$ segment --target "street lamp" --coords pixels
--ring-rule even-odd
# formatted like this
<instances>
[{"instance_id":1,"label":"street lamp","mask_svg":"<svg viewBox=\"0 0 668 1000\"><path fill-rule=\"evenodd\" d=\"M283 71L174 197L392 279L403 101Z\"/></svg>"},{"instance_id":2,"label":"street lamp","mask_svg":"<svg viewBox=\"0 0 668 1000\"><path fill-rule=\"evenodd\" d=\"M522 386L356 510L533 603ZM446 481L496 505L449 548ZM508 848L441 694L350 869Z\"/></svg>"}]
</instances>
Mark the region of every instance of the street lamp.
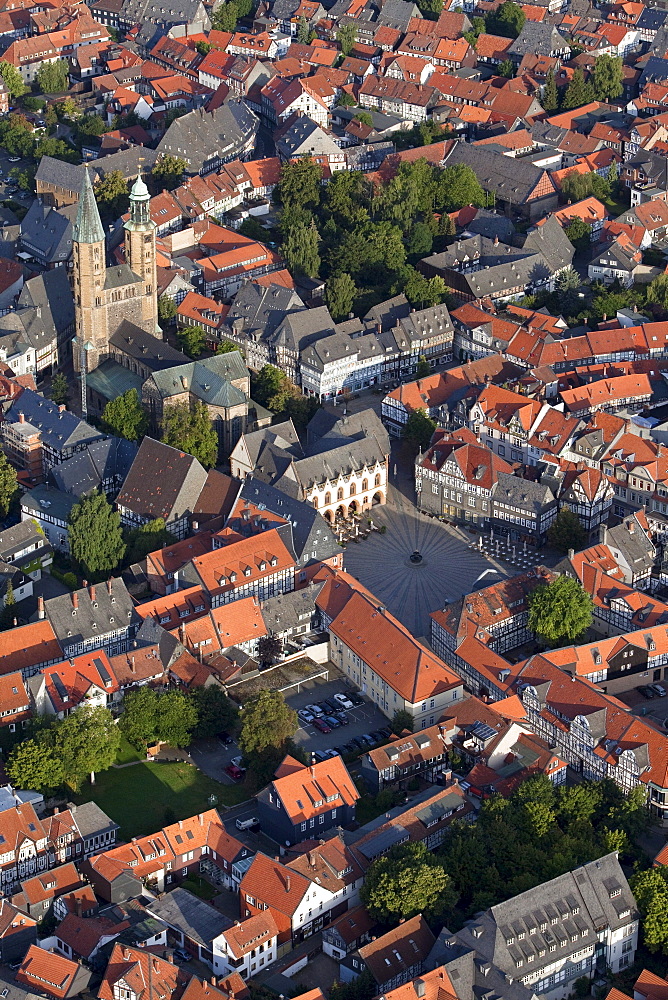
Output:
<instances>
[{"instance_id":1,"label":"street lamp","mask_svg":"<svg viewBox=\"0 0 668 1000\"><path fill-rule=\"evenodd\" d=\"M93 350L93 344L89 341L84 341L76 336L72 338L73 352L79 347L80 353L79 359L80 365L81 387L81 411L83 420L87 420L87 387L86 383L87 361L87 353Z\"/></svg>"}]
</instances>

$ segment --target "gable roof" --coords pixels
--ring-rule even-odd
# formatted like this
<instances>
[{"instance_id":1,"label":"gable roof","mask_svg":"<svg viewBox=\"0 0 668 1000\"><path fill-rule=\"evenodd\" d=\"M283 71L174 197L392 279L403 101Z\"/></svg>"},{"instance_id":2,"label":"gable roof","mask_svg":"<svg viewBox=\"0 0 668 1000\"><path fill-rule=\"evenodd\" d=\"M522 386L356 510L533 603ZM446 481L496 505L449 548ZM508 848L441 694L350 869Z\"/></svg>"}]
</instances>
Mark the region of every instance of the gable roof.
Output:
<instances>
[{"instance_id":1,"label":"gable roof","mask_svg":"<svg viewBox=\"0 0 668 1000\"><path fill-rule=\"evenodd\" d=\"M194 509L207 478L207 473L195 457L145 436L117 498L118 505L127 508L147 520L162 518L167 522L177 519Z\"/></svg>"}]
</instances>

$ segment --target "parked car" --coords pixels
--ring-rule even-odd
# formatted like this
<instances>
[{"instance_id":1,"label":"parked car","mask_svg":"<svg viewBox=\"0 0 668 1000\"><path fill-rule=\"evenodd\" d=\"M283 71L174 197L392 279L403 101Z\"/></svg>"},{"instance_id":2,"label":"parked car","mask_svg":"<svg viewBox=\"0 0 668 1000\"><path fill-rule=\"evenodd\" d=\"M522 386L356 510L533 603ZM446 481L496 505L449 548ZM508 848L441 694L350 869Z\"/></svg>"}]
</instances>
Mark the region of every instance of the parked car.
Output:
<instances>
[{"instance_id":1,"label":"parked car","mask_svg":"<svg viewBox=\"0 0 668 1000\"><path fill-rule=\"evenodd\" d=\"M365 741L362 737L353 738L351 742L357 750L364 750L368 747Z\"/></svg>"},{"instance_id":2,"label":"parked car","mask_svg":"<svg viewBox=\"0 0 668 1000\"><path fill-rule=\"evenodd\" d=\"M260 823L259 819L253 816L246 819L237 818L235 822L236 828L241 831L251 829L255 827L259 827Z\"/></svg>"},{"instance_id":3,"label":"parked car","mask_svg":"<svg viewBox=\"0 0 668 1000\"><path fill-rule=\"evenodd\" d=\"M311 713L315 717L321 716L324 714L323 710L319 705L315 704L309 704L305 706L307 711Z\"/></svg>"},{"instance_id":4,"label":"parked car","mask_svg":"<svg viewBox=\"0 0 668 1000\"><path fill-rule=\"evenodd\" d=\"M314 719L314 725L318 728L320 732L327 734L331 732L331 727L326 723L322 717Z\"/></svg>"},{"instance_id":5,"label":"parked car","mask_svg":"<svg viewBox=\"0 0 668 1000\"><path fill-rule=\"evenodd\" d=\"M381 727L378 731L382 736L383 739L389 739L392 735L391 730L387 727Z\"/></svg>"},{"instance_id":6,"label":"parked car","mask_svg":"<svg viewBox=\"0 0 668 1000\"><path fill-rule=\"evenodd\" d=\"M355 741L351 740L351 741L344 745L344 751L347 753L356 753L360 748Z\"/></svg>"},{"instance_id":7,"label":"parked car","mask_svg":"<svg viewBox=\"0 0 668 1000\"><path fill-rule=\"evenodd\" d=\"M317 762L321 762L326 759L328 759L328 751L322 750L317 750L312 752L312 756L316 759Z\"/></svg>"},{"instance_id":8,"label":"parked car","mask_svg":"<svg viewBox=\"0 0 668 1000\"><path fill-rule=\"evenodd\" d=\"M20 162L21 157L17 156L9 156L7 160L11 163L15 163Z\"/></svg>"},{"instance_id":9,"label":"parked car","mask_svg":"<svg viewBox=\"0 0 668 1000\"><path fill-rule=\"evenodd\" d=\"M372 731L370 734L376 744L382 742L384 738L383 733L378 730L376 731Z\"/></svg>"},{"instance_id":10,"label":"parked car","mask_svg":"<svg viewBox=\"0 0 668 1000\"><path fill-rule=\"evenodd\" d=\"M336 718L341 726L346 726L350 724L350 720L344 711L339 710L333 713L333 717Z\"/></svg>"},{"instance_id":11,"label":"parked car","mask_svg":"<svg viewBox=\"0 0 668 1000\"><path fill-rule=\"evenodd\" d=\"M218 733L217 736L218 740L225 746L229 745L233 743L233 739L228 733L223 731Z\"/></svg>"},{"instance_id":12,"label":"parked car","mask_svg":"<svg viewBox=\"0 0 668 1000\"><path fill-rule=\"evenodd\" d=\"M357 693L354 692L350 694L349 699L356 707L364 705L364 699Z\"/></svg>"},{"instance_id":13,"label":"parked car","mask_svg":"<svg viewBox=\"0 0 668 1000\"><path fill-rule=\"evenodd\" d=\"M331 715L327 715L323 717L325 722L329 725L331 729L339 728L341 724L339 720L335 716Z\"/></svg>"},{"instance_id":14,"label":"parked car","mask_svg":"<svg viewBox=\"0 0 668 1000\"><path fill-rule=\"evenodd\" d=\"M182 949L175 949L174 954L176 958L183 962L190 962L193 956L186 951Z\"/></svg>"},{"instance_id":15,"label":"parked car","mask_svg":"<svg viewBox=\"0 0 668 1000\"><path fill-rule=\"evenodd\" d=\"M341 706L332 698L321 700L320 705L326 710L327 714L335 714L339 710Z\"/></svg>"},{"instance_id":16,"label":"parked car","mask_svg":"<svg viewBox=\"0 0 668 1000\"><path fill-rule=\"evenodd\" d=\"M243 759L242 754L232 758L231 763L238 768L243 771L247 769L242 765Z\"/></svg>"},{"instance_id":17,"label":"parked car","mask_svg":"<svg viewBox=\"0 0 668 1000\"><path fill-rule=\"evenodd\" d=\"M227 775L235 781L239 781L243 780L245 773L241 768L231 762L224 770Z\"/></svg>"},{"instance_id":18,"label":"parked car","mask_svg":"<svg viewBox=\"0 0 668 1000\"><path fill-rule=\"evenodd\" d=\"M667 693L665 688L661 684L655 683L650 685L651 689L660 697L665 697Z\"/></svg>"},{"instance_id":19,"label":"parked car","mask_svg":"<svg viewBox=\"0 0 668 1000\"><path fill-rule=\"evenodd\" d=\"M314 715L309 711L305 709L300 709L297 714L300 721L306 724L312 724L314 721Z\"/></svg>"},{"instance_id":20,"label":"parked car","mask_svg":"<svg viewBox=\"0 0 668 1000\"><path fill-rule=\"evenodd\" d=\"M638 686L638 690L641 695L647 699L652 699L655 697L655 693L648 685Z\"/></svg>"},{"instance_id":21,"label":"parked car","mask_svg":"<svg viewBox=\"0 0 668 1000\"><path fill-rule=\"evenodd\" d=\"M345 709L353 709L353 703L350 698L346 695L342 693L338 693L333 696L339 704L341 706Z\"/></svg>"}]
</instances>

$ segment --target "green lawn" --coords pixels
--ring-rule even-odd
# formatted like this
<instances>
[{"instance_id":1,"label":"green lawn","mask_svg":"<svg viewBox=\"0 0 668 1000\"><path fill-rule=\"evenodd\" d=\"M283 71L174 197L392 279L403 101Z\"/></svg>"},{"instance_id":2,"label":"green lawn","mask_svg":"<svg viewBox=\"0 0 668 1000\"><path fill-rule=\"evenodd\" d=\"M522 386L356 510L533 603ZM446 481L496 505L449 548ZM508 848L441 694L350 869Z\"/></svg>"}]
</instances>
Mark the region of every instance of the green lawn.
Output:
<instances>
[{"instance_id":1,"label":"green lawn","mask_svg":"<svg viewBox=\"0 0 668 1000\"><path fill-rule=\"evenodd\" d=\"M142 754L133 747L124 736L121 736L121 744L116 759L116 764L124 764L145 759L145 755Z\"/></svg>"},{"instance_id":2,"label":"green lawn","mask_svg":"<svg viewBox=\"0 0 668 1000\"><path fill-rule=\"evenodd\" d=\"M209 797L215 794L218 804L233 805L247 798L249 793L242 786L222 784L209 778L192 765L181 762L172 763L142 762L126 768L113 768L96 776L96 783L93 787L87 781L76 801L81 802L93 800L114 820L120 825L119 840L125 840L155 832L168 824L210 808Z\"/></svg>"},{"instance_id":3,"label":"green lawn","mask_svg":"<svg viewBox=\"0 0 668 1000\"><path fill-rule=\"evenodd\" d=\"M179 886L186 889L203 900L209 901L213 899L219 891L207 881L199 876L193 876L183 880Z\"/></svg>"}]
</instances>

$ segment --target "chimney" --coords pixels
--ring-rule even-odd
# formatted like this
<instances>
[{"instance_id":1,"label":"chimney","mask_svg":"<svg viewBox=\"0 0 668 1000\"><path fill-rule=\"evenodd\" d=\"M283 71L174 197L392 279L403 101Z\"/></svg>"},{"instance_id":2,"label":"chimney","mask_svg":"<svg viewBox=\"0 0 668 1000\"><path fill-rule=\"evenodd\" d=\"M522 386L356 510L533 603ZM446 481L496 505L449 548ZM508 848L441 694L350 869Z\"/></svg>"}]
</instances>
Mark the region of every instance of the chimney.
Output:
<instances>
[{"instance_id":1,"label":"chimney","mask_svg":"<svg viewBox=\"0 0 668 1000\"><path fill-rule=\"evenodd\" d=\"M424 997L425 993L425 982L419 978L414 981L414 987L416 996L420 998Z\"/></svg>"},{"instance_id":2,"label":"chimney","mask_svg":"<svg viewBox=\"0 0 668 1000\"><path fill-rule=\"evenodd\" d=\"M574 558L574 549L569 547L568 552L568 559L571 560Z\"/></svg>"},{"instance_id":3,"label":"chimney","mask_svg":"<svg viewBox=\"0 0 668 1000\"><path fill-rule=\"evenodd\" d=\"M91 602L95 602L96 598L96 589L94 585L89 586L89 594Z\"/></svg>"},{"instance_id":4,"label":"chimney","mask_svg":"<svg viewBox=\"0 0 668 1000\"><path fill-rule=\"evenodd\" d=\"M45 613L44 598L40 595L38 598L38 619L45 619Z\"/></svg>"},{"instance_id":5,"label":"chimney","mask_svg":"<svg viewBox=\"0 0 668 1000\"><path fill-rule=\"evenodd\" d=\"M185 647L186 641L186 635L185 624L181 623L179 626L179 640Z\"/></svg>"},{"instance_id":6,"label":"chimney","mask_svg":"<svg viewBox=\"0 0 668 1000\"><path fill-rule=\"evenodd\" d=\"M61 412L65 412L67 408L65 404L60 404L58 407L58 412L63 413Z\"/></svg>"},{"instance_id":7,"label":"chimney","mask_svg":"<svg viewBox=\"0 0 668 1000\"><path fill-rule=\"evenodd\" d=\"M131 673L135 673L135 663L134 656L131 656L129 662L129 668Z\"/></svg>"},{"instance_id":8,"label":"chimney","mask_svg":"<svg viewBox=\"0 0 668 1000\"><path fill-rule=\"evenodd\" d=\"M78 609L78 594L77 592L73 592L72 597L72 605L74 609Z\"/></svg>"},{"instance_id":9,"label":"chimney","mask_svg":"<svg viewBox=\"0 0 668 1000\"><path fill-rule=\"evenodd\" d=\"M110 578L107 582L107 586L108 594L111 595L112 593L112 581Z\"/></svg>"},{"instance_id":10,"label":"chimney","mask_svg":"<svg viewBox=\"0 0 668 1000\"><path fill-rule=\"evenodd\" d=\"M601 530L600 544L607 545L607 525L602 525Z\"/></svg>"},{"instance_id":11,"label":"chimney","mask_svg":"<svg viewBox=\"0 0 668 1000\"><path fill-rule=\"evenodd\" d=\"M285 880L286 892L290 893L291 886L291 882L290 875L287 875Z\"/></svg>"},{"instance_id":12,"label":"chimney","mask_svg":"<svg viewBox=\"0 0 668 1000\"><path fill-rule=\"evenodd\" d=\"M19 412L19 423L25 423L25 416L23 412Z\"/></svg>"},{"instance_id":13,"label":"chimney","mask_svg":"<svg viewBox=\"0 0 668 1000\"><path fill-rule=\"evenodd\" d=\"M75 906L76 914L80 919L82 916L82 902L81 898L75 898Z\"/></svg>"},{"instance_id":14,"label":"chimney","mask_svg":"<svg viewBox=\"0 0 668 1000\"><path fill-rule=\"evenodd\" d=\"M633 534L635 530L635 522L631 519L630 519L627 526L629 534Z\"/></svg>"},{"instance_id":15,"label":"chimney","mask_svg":"<svg viewBox=\"0 0 668 1000\"><path fill-rule=\"evenodd\" d=\"M212 976L210 980L210 984L215 987L216 985L216 980L215 976Z\"/></svg>"}]
</instances>

